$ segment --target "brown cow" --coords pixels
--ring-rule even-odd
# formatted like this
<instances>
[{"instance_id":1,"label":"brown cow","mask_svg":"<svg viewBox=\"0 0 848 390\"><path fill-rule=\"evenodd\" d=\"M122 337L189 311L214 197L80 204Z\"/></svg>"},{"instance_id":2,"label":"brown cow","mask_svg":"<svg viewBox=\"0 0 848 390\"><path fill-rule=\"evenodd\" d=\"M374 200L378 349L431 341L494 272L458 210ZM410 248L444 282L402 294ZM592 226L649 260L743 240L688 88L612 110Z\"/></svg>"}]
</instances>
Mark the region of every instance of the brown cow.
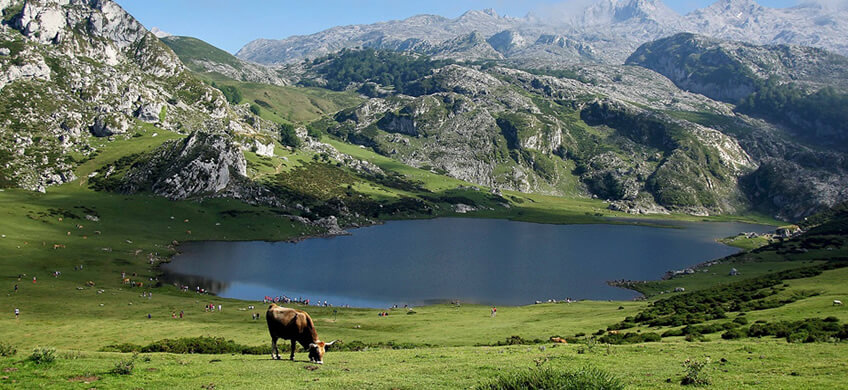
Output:
<instances>
[{"instance_id":1,"label":"brown cow","mask_svg":"<svg viewBox=\"0 0 848 390\"><path fill-rule=\"evenodd\" d=\"M337 341L326 343L319 340L312 319L306 312L289 308L282 307L272 303L269 307L266 313L266 319L271 337L272 341L272 359L280 359L279 352L277 346L277 340L281 338L287 340L291 340L291 352L290 359L294 361L294 355L296 347L296 343L300 343L303 348L308 350L310 361L319 364L323 364L323 358L325 351L325 347L331 345Z\"/></svg>"}]
</instances>

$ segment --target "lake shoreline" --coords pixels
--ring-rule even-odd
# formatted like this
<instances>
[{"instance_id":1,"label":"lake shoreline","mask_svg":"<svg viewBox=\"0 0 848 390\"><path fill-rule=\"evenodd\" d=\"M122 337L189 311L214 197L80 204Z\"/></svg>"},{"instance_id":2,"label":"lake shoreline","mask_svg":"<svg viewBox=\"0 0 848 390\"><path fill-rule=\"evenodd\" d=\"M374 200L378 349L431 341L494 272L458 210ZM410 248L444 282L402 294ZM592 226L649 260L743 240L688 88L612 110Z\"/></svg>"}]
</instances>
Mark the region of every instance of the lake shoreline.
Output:
<instances>
[{"instance_id":1,"label":"lake shoreline","mask_svg":"<svg viewBox=\"0 0 848 390\"><path fill-rule=\"evenodd\" d=\"M627 288L628 294L613 292L623 286L609 284L609 272L620 275L639 275L651 281L669 269L689 267L694 263L679 263L694 256L697 263L703 263L732 254L728 249L736 249L715 240L725 235L751 229L756 225L716 224L706 222L660 221L665 223L551 224L464 216L460 218L436 218L384 221L347 230L342 234L311 234L284 240L241 240L235 247L232 240L191 241L201 244L192 248L184 263L175 266L172 257L169 266L160 268L161 273L179 274L188 279L213 281L221 284L215 291L221 296L248 300L281 292L343 303L366 302L362 307L381 307L381 302L420 305L422 301L437 298L443 301L456 298L466 301L491 302L504 306L520 306L546 300L639 300L641 292ZM424 293L398 292L421 287L417 277L445 279L451 274L466 275L467 281L481 289L469 294L458 291L455 283ZM303 272L305 264L312 269L334 270L343 275L330 280L316 279L317 285L336 286L318 293L298 280L314 278ZM514 276L480 276L476 270L490 268L482 264L501 264L506 260L501 253L510 253L508 263L522 264ZM278 268L284 266L296 282L269 282L259 270ZM358 239L328 242L313 242L307 238L331 238L355 235ZM390 229L369 230L363 234L354 234L358 228L383 226L390 222L399 224ZM484 292L505 282L509 293L501 291L490 297ZM371 295L372 285L390 286L380 298ZM607 237L616 237L622 247L610 249ZM534 269L545 269L559 277L537 276ZM391 264L394 273L382 275L383 264ZM633 262L627 253L629 247L639 249L632 255L641 260ZM409 278L410 287L394 279ZM585 280L578 276L589 271L592 277ZM501 265L495 265L485 273L497 272ZM646 268L641 264L649 258L653 265ZM358 244L359 250L339 249ZM658 254L652 247L668 247ZM534 281L539 278L551 279L541 283ZM288 259L285 266L276 259ZM689 245L695 245L695 251L689 251ZM387 244L388 249L374 249ZM298 244L292 247L277 244ZM233 264L234 258L243 259Z\"/></svg>"}]
</instances>

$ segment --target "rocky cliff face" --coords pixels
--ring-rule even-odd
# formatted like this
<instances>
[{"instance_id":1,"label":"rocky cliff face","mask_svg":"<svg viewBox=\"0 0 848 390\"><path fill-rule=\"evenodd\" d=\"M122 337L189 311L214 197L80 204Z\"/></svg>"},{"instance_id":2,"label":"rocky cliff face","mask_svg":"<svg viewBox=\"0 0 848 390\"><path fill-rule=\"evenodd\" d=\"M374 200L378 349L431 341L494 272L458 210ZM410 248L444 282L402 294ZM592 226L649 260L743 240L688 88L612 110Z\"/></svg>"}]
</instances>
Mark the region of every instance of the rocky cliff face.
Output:
<instances>
[{"instance_id":1,"label":"rocky cliff face","mask_svg":"<svg viewBox=\"0 0 848 390\"><path fill-rule=\"evenodd\" d=\"M178 200L207 195L212 195L229 190L235 190L240 180L245 181L247 163L239 147L234 145L230 137L206 133L195 132L184 139L166 143L132 166L122 180L119 190L126 193L148 192L174 200Z\"/></svg>"},{"instance_id":2,"label":"rocky cliff face","mask_svg":"<svg viewBox=\"0 0 848 390\"><path fill-rule=\"evenodd\" d=\"M86 156L96 152L89 137L128 137L141 128L187 133L195 130L257 132L232 111L220 92L203 84L192 76L173 52L113 1L65 0L3 0L2 5L3 18L0 27L0 132L0 155L7 155L0 168L6 184L41 191L47 186L72 180L75 161L70 154Z\"/></svg>"}]
</instances>

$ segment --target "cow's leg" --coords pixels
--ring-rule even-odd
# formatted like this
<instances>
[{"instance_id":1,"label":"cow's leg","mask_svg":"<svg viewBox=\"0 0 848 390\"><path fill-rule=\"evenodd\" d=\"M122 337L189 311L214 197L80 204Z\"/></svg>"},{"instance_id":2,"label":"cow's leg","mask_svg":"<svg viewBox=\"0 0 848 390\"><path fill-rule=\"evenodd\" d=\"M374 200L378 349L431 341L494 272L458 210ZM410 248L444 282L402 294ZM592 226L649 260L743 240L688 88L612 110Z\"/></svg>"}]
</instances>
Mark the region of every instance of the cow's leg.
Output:
<instances>
[{"instance_id":1,"label":"cow's leg","mask_svg":"<svg viewBox=\"0 0 848 390\"><path fill-rule=\"evenodd\" d=\"M271 356L272 360L274 359L278 359L280 358L278 349L277 344L277 337L272 337L272 347Z\"/></svg>"},{"instance_id":2,"label":"cow's leg","mask_svg":"<svg viewBox=\"0 0 848 390\"><path fill-rule=\"evenodd\" d=\"M291 349L290 360L294 361L294 357L296 346L296 342L297 341L293 340L291 342Z\"/></svg>"}]
</instances>

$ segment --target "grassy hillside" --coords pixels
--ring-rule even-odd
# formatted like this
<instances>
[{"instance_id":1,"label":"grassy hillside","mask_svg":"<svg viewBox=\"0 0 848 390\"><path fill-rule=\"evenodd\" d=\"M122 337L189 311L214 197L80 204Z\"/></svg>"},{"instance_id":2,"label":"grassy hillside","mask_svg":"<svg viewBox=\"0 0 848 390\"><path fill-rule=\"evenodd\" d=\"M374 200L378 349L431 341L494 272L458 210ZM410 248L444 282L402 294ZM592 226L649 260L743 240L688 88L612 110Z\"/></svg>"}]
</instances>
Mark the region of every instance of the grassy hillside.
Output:
<instances>
[{"instance_id":1,"label":"grassy hillside","mask_svg":"<svg viewBox=\"0 0 848 390\"><path fill-rule=\"evenodd\" d=\"M171 36L160 39L167 45L179 56L180 60L194 71L202 71L203 69L195 64L196 61L209 61L217 63L229 65L236 69L240 69L244 66L239 59L227 52L196 38L180 36Z\"/></svg>"},{"instance_id":2,"label":"grassy hillside","mask_svg":"<svg viewBox=\"0 0 848 390\"><path fill-rule=\"evenodd\" d=\"M360 103L362 100L357 94L349 92L336 92L318 88L285 87L256 83L243 82L220 78L212 78L218 87L228 86L236 88L242 94L242 99L239 103L249 103L254 109L258 108L261 117L279 123L304 123L312 121L323 116Z\"/></svg>"}]
</instances>

